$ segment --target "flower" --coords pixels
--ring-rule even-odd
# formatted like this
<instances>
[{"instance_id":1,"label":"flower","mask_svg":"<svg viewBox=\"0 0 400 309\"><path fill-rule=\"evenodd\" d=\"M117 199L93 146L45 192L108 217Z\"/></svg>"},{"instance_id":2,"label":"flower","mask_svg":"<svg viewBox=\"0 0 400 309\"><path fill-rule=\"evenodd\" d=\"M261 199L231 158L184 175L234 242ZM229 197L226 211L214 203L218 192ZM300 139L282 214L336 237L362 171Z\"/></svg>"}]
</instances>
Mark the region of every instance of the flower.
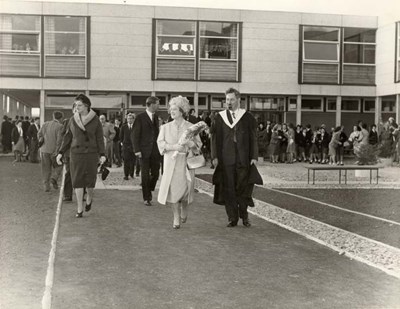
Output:
<instances>
[{"instance_id":1,"label":"flower","mask_svg":"<svg viewBox=\"0 0 400 309\"><path fill-rule=\"evenodd\" d=\"M208 128L207 124L203 121L197 122L199 123L194 124L184 131L178 142L179 145L184 146L188 144L189 142L194 140L194 137L200 133ZM176 158L178 151L175 151L173 155L172 154L172 158Z\"/></svg>"}]
</instances>

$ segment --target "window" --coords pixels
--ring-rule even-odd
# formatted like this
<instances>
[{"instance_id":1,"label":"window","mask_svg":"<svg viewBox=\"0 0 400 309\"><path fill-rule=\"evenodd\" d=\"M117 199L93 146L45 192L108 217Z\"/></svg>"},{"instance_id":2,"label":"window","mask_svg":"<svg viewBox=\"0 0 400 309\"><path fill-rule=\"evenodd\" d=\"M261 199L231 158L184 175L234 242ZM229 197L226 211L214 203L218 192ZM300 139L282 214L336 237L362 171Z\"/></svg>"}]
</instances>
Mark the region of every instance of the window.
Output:
<instances>
[{"instance_id":1,"label":"window","mask_svg":"<svg viewBox=\"0 0 400 309\"><path fill-rule=\"evenodd\" d=\"M323 100L322 98L302 98L302 110L309 111L321 111L323 110L322 106Z\"/></svg>"},{"instance_id":2,"label":"window","mask_svg":"<svg viewBox=\"0 0 400 309\"><path fill-rule=\"evenodd\" d=\"M44 75L47 77L79 77L83 78L88 77L87 70L87 17L57 16L45 16L44 39L45 69Z\"/></svg>"},{"instance_id":3,"label":"window","mask_svg":"<svg viewBox=\"0 0 400 309\"><path fill-rule=\"evenodd\" d=\"M131 107L135 107L140 108L146 107L146 99L150 96L148 95L132 95L131 98Z\"/></svg>"},{"instance_id":4,"label":"window","mask_svg":"<svg viewBox=\"0 0 400 309\"><path fill-rule=\"evenodd\" d=\"M332 27L324 27L302 26L302 33L303 37L302 46L302 71L301 82L308 83L316 83L339 84L339 57L340 35L340 28Z\"/></svg>"},{"instance_id":5,"label":"window","mask_svg":"<svg viewBox=\"0 0 400 309\"><path fill-rule=\"evenodd\" d=\"M375 111L375 99L364 99L363 104L364 102L364 106L363 108L364 112L369 112L374 113Z\"/></svg>"},{"instance_id":6,"label":"window","mask_svg":"<svg viewBox=\"0 0 400 309\"><path fill-rule=\"evenodd\" d=\"M327 98L326 105L326 110L328 111L332 111L336 112L337 108L337 99L335 98Z\"/></svg>"},{"instance_id":7,"label":"window","mask_svg":"<svg viewBox=\"0 0 400 309\"><path fill-rule=\"evenodd\" d=\"M358 99L345 98L343 99L342 100L342 111L347 112L360 112L360 100Z\"/></svg>"},{"instance_id":8,"label":"window","mask_svg":"<svg viewBox=\"0 0 400 309\"><path fill-rule=\"evenodd\" d=\"M213 96L211 99L211 109L216 109L220 110L225 108L225 104L226 100L225 96L221 97Z\"/></svg>"},{"instance_id":9,"label":"window","mask_svg":"<svg viewBox=\"0 0 400 309\"><path fill-rule=\"evenodd\" d=\"M0 22L1 26L0 35L0 59L1 75L16 76L25 76L40 77L40 52L41 17L33 15L12 15L0 14Z\"/></svg>"},{"instance_id":10,"label":"window","mask_svg":"<svg viewBox=\"0 0 400 309\"><path fill-rule=\"evenodd\" d=\"M283 97L251 97L250 100L250 110L284 110L285 102L285 98Z\"/></svg>"},{"instance_id":11,"label":"window","mask_svg":"<svg viewBox=\"0 0 400 309\"><path fill-rule=\"evenodd\" d=\"M302 26L301 30L301 58L300 83L327 84L342 84L375 85L376 29L364 28L346 28L332 27L310 26Z\"/></svg>"},{"instance_id":12,"label":"window","mask_svg":"<svg viewBox=\"0 0 400 309\"><path fill-rule=\"evenodd\" d=\"M395 82L400 82L400 22L397 22L396 25L396 48L395 65Z\"/></svg>"},{"instance_id":13,"label":"window","mask_svg":"<svg viewBox=\"0 0 400 309\"><path fill-rule=\"evenodd\" d=\"M290 97L289 100L289 110L297 110L297 98L293 97Z\"/></svg>"},{"instance_id":14,"label":"window","mask_svg":"<svg viewBox=\"0 0 400 309\"><path fill-rule=\"evenodd\" d=\"M394 113L395 111L396 100L395 96L389 96L387 97L382 97L382 113Z\"/></svg>"},{"instance_id":15,"label":"window","mask_svg":"<svg viewBox=\"0 0 400 309\"><path fill-rule=\"evenodd\" d=\"M175 20L154 20L155 37L153 45L155 49L154 71L153 76L154 79L176 80L202 80L239 81L239 67L238 63L239 49L239 23L223 22L210 22Z\"/></svg>"},{"instance_id":16,"label":"window","mask_svg":"<svg viewBox=\"0 0 400 309\"><path fill-rule=\"evenodd\" d=\"M343 28L343 84L362 84L373 85L375 82L375 67L376 31L375 29L361 28Z\"/></svg>"}]
</instances>

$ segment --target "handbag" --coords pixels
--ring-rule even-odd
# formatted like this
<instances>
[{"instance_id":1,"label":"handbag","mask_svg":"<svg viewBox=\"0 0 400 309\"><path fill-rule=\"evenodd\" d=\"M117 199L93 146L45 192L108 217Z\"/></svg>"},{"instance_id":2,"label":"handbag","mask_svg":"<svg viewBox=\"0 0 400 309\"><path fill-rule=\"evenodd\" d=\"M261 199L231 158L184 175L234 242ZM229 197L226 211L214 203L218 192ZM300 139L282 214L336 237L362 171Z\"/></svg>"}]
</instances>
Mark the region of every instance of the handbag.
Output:
<instances>
[{"instance_id":1,"label":"handbag","mask_svg":"<svg viewBox=\"0 0 400 309\"><path fill-rule=\"evenodd\" d=\"M198 154L187 158L187 166L189 170L200 168L206 165L206 162L204 157L202 153L200 153Z\"/></svg>"},{"instance_id":2,"label":"handbag","mask_svg":"<svg viewBox=\"0 0 400 309\"><path fill-rule=\"evenodd\" d=\"M100 168L100 172L99 173L101 174L101 178L103 181L106 180L106 179L110 173L109 169L107 169L107 168L103 163Z\"/></svg>"}]
</instances>

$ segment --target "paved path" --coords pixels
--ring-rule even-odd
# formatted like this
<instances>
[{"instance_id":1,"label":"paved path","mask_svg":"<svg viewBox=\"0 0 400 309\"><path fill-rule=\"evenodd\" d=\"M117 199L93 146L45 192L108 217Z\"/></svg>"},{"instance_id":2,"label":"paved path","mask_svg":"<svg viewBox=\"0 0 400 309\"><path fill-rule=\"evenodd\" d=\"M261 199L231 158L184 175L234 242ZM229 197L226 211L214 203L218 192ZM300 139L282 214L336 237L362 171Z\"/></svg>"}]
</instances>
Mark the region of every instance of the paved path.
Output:
<instances>
[{"instance_id":1,"label":"paved path","mask_svg":"<svg viewBox=\"0 0 400 309\"><path fill-rule=\"evenodd\" d=\"M161 205L146 208L141 201L141 191L97 190L92 211L84 214L83 219L74 219L76 204L68 203L62 205L55 263L55 278L52 294L52 308L337 308L400 308L400 280L376 269L351 259L294 233L251 215L253 226L249 229L242 226L230 229L225 227L227 222L224 208L213 204L210 195L197 193L187 221L180 230L172 230L172 215L169 208ZM57 200L56 191L46 195L42 190L39 179L40 171L37 165L25 163L12 167L8 159L0 158L0 167L2 174L0 185L2 200L0 204L1 242L0 258L2 273L0 281L0 308L40 308Z\"/></svg>"}]
</instances>

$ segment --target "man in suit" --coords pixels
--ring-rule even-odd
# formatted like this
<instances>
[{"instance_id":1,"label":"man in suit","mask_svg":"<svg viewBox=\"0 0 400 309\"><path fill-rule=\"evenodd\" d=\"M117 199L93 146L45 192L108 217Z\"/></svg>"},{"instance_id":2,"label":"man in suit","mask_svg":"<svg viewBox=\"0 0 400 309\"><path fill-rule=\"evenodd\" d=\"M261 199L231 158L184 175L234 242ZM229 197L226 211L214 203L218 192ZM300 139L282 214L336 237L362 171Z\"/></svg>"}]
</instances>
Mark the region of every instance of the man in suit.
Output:
<instances>
[{"instance_id":1,"label":"man in suit","mask_svg":"<svg viewBox=\"0 0 400 309\"><path fill-rule=\"evenodd\" d=\"M114 124L114 129L116 133L116 134L113 140L113 151L114 161L117 166L117 167L121 167L121 153L120 136L121 122L119 119L115 119Z\"/></svg>"},{"instance_id":2,"label":"man in suit","mask_svg":"<svg viewBox=\"0 0 400 309\"><path fill-rule=\"evenodd\" d=\"M112 167L113 151L113 140L116 134L115 130L113 125L106 121L106 116L102 114L99 118L103 128L103 133L105 145L106 156L107 160L105 164L109 167Z\"/></svg>"},{"instance_id":3,"label":"man in suit","mask_svg":"<svg viewBox=\"0 0 400 309\"><path fill-rule=\"evenodd\" d=\"M27 136L29 140L29 145L30 145L29 149L30 153L29 157L31 163L37 163L39 162L38 157L38 151L39 147L38 142L38 137L37 135L39 131L40 127L40 119L41 118L37 117L34 119L34 123L30 125L27 132Z\"/></svg>"},{"instance_id":4,"label":"man in suit","mask_svg":"<svg viewBox=\"0 0 400 309\"><path fill-rule=\"evenodd\" d=\"M130 175L134 179L134 173L136 158L133 147L133 132L134 114L128 114L126 118L127 123L122 126L120 130L119 140L121 141L123 158L124 160L124 180L128 180Z\"/></svg>"},{"instance_id":5,"label":"man in suit","mask_svg":"<svg viewBox=\"0 0 400 309\"><path fill-rule=\"evenodd\" d=\"M217 167L215 172L222 176L219 182L221 188L223 188L222 196L229 222L227 227L232 227L236 226L240 217L245 227L250 227L247 210L248 204L248 195L245 191L249 174L250 166L256 163L258 158L257 129L257 123L254 117L248 112L240 108L240 92L233 88L229 88L226 92L226 109L217 114L212 129L212 154L213 164Z\"/></svg>"},{"instance_id":6,"label":"man in suit","mask_svg":"<svg viewBox=\"0 0 400 309\"><path fill-rule=\"evenodd\" d=\"M154 191L159 175L161 156L158 149L157 143L157 139L159 132L159 124L157 112L159 105L159 98L153 96L146 98L146 108L145 112L138 114L135 121L133 129L133 144L136 157L141 160L141 169L142 191L145 206L151 206L152 194L151 192Z\"/></svg>"}]
</instances>

